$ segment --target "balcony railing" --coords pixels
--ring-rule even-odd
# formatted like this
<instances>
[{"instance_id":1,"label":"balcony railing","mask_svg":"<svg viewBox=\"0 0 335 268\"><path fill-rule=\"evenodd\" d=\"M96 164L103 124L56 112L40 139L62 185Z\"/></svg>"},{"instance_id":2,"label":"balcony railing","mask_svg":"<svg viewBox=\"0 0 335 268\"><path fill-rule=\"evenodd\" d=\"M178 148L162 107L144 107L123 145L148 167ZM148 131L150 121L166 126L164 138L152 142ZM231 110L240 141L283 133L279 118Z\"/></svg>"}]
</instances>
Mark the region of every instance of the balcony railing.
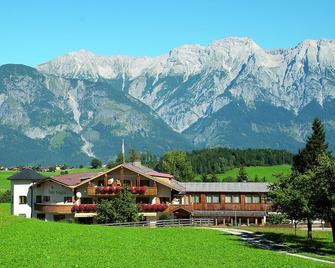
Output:
<instances>
[{"instance_id":1,"label":"balcony railing","mask_svg":"<svg viewBox=\"0 0 335 268\"><path fill-rule=\"evenodd\" d=\"M269 205L264 203L254 204L234 204L210 203L206 204L197 203L193 204L173 204L169 205L166 211L167 212L169 212L177 208L184 208L190 211L197 210L222 210L233 211L237 210L246 211L267 211L269 206Z\"/></svg>"},{"instance_id":2,"label":"balcony railing","mask_svg":"<svg viewBox=\"0 0 335 268\"><path fill-rule=\"evenodd\" d=\"M119 186L115 187L109 186L95 186L97 187L92 186L88 186L87 189L87 195L89 196L102 197L112 197L117 195L120 193L119 192L124 188ZM157 194L157 187L137 186L139 187L127 187L127 188L132 194L142 196L156 196Z\"/></svg>"},{"instance_id":3,"label":"balcony railing","mask_svg":"<svg viewBox=\"0 0 335 268\"><path fill-rule=\"evenodd\" d=\"M72 213L71 209L72 211L73 204L49 204L35 203L34 208L35 211L37 211L45 213L65 214L70 214Z\"/></svg>"}]
</instances>

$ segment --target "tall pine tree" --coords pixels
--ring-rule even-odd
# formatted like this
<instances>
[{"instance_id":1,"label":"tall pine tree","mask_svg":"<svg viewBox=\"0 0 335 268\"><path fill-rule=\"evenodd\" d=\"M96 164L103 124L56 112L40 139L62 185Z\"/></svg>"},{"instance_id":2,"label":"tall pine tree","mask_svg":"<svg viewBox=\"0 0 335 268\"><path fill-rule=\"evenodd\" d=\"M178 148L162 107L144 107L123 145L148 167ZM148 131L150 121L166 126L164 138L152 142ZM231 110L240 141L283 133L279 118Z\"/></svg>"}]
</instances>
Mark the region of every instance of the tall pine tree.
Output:
<instances>
[{"instance_id":1,"label":"tall pine tree","mask_svg":"<svg viewBox=\"0 0 335 268\"><path fill-rule=\"evenodd\" d=\"M298 154L293 157L293 169L294 173L300 173L302 174L316 166L318 163L318 156L323 153L330 154L326 151L328 150L328 145L325 141L325 132L324 127L321 121L317 118L313 120L312 130L312 134L307 138L306 147L301 150L299 150Z\"/></svg>"},{"instance_id":2,"label":"tall pine tree","mask_svg":"<svg viewBox=\"0 0 335 268\"><path fill-rule=\"evenodd\" d=\"M248 176L246 172L245 171L244 166L241 166L239 170L239 173L237 177L237 181L240 182L247 182L248 180Z\"/></svg>"}]
</instances>

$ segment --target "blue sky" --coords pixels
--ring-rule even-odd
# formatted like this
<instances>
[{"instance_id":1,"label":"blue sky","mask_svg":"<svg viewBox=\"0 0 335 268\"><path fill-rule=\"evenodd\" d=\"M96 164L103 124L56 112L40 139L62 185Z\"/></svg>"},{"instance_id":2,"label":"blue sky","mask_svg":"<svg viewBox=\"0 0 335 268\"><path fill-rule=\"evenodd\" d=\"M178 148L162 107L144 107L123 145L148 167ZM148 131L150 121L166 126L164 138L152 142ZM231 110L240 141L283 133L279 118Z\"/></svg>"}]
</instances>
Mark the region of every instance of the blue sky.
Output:
<instances>
[{"instance_id":1,"label":"blue sky","mask_svg":"<svg viewBox=\"0 0 335 268\"><path fill-rule=\"evenodd\" d=\"M335 39L335 1L331 0L290 0L255 0L235 1L215 0L167 0L115 1L93 0L89 1L81 0L32 0L28 1L6 0L1 2L0 17L0 64L11 63L21 63L33 66L65 53L83 48L102 55L111 55L120 54L153 56L166 53L172 48L185 44L207 44L214 40L220 39L231 36L247 36L254 40L261 46L265 48L283 48L292 47L304 39L317 39L322 38Z\"/></svg>"}]
</instances>

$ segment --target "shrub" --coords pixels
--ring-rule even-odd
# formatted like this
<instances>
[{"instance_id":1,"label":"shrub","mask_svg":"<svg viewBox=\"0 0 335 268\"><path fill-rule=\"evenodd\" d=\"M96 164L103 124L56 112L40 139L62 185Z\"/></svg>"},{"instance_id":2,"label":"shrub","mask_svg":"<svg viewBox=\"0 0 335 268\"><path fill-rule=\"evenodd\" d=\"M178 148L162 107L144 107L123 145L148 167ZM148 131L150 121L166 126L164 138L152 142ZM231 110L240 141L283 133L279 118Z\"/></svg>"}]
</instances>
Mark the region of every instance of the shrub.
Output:
<instances>
[{"instance_id":1,"label":"shrub","mask_svg":"<svg viewBox=\"0 0 335 268\"><path fill-rule=\"evenodd\" d=\"M286 215L281 213L271 213L273 214L269 214L268 223L271 224L281 224L288 223L289 221L286 217Z\"/></svg>"},{"instance_id":2,"label":"shrub","mask_svg":"<svg viewBox=\"0 0 335 268\"><path fill-rule=\"evenodd\" d=\"M0 192L0 203L10 203L11 201L11 194L10 190L8 190L4 192Z\"/></svg>"},{"instance_id":3,"label":"shrub","mask_svg":"<svg viewBox=\"0 0 335 268\"><path fill-rule=\"evenodd\" d=\"M161 220L171 220L172 218L172 216L170 214L166 213L162 213L159 217L158 219Z\"/></svg>"},{"instance_id":4,"label":"shrub","mask_svg":"<svg viewBox=\"0 0 335 268\"><path fill-rule=\"evenodd\" d=\"M97 210L97 219L98 223L103 223L124 222L131 222L139 220L139 212L138 207L135 202L131 194L128 190L124 190L120 187L116 187L116 191L120 192L119 196L114 199L110 200L102 200L98 203L96 208Z\"/></svg>"}]
</instances>

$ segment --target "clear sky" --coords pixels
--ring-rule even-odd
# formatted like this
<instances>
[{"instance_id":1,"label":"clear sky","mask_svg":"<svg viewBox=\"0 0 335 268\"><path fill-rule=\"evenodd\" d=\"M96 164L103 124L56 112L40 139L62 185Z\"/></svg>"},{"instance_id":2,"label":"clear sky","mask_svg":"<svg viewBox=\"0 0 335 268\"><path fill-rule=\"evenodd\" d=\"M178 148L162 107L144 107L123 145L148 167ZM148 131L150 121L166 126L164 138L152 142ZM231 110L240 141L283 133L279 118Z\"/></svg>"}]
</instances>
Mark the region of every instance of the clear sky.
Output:
<instances>
[{"instance_id":1,"label":"clear sky","mask_svg":"<svg viewBox=\"0 0 335 268\"><path fill-rule=\"evenodd\" d=\"M292 47L304 39L317 39L322 38L335 39L335 0L231 0L122 0L118 1L108 0L2 0L0 7L0 64L11 63L20 63L33 66L65 53L83 48L102 55L111 55L122 54L140 56L144 55L153 56L166 53L172 48L185 44L207 44L214 40L220 39L231 36L248 36L264 48L285 48Z\"/></svg>"}]
</instances>

